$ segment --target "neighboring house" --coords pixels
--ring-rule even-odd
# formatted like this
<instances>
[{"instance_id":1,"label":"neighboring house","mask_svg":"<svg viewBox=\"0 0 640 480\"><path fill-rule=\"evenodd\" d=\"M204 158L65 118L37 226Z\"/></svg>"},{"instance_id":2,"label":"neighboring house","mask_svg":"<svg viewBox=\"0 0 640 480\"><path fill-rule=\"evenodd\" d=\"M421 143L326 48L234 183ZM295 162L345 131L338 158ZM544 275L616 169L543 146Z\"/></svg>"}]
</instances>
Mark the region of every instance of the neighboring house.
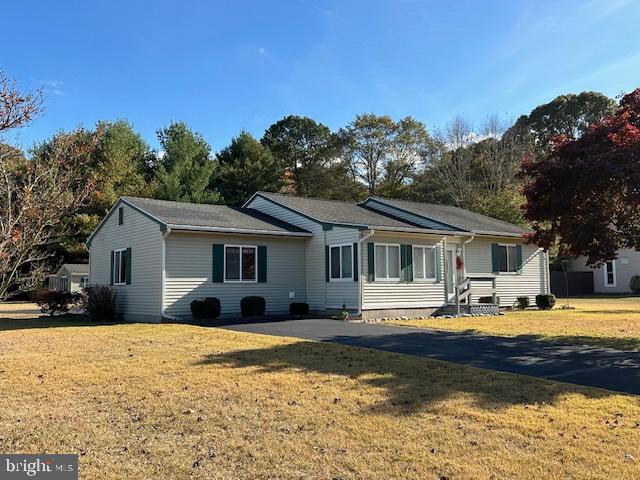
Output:
<instances>
[{"instance_id":1,"label":"neighboring house","mask_svg":"<svg viewBox=\"0 0 640 480\"><path fill-rule=\"evenodd\" d=\"M594 292L598 294L610 294L632 293L630 287L630 280L635 275L640 275L640 252L632 249L624 249L618 252L617 259L605 262L602 266L595 268L586 265L586 257L579 257L571 262L570 270L576 272L593 272L593 276Z\"/></svg>"},{"instance_id":2,"label":"neighboring house","mask_svg":"<svg viewBox=\"0 0 640 480\"><path fill-rule=\"evenodd\" d=\"M63 264L55 275L50 275L48 280L49 284L49 290L63 292L79 292L88 284L89 276L89 264Z\"/></svg>"},{"instance_id":3,"label":"neighboring house","mask_svg":"<svg viewBox=\"0 0 640 480\"><path fill-rule=\"evenodd\" d=\"M454 207L372 198L359 204L258 192L240 208L216 205L194 204L128 197L120 198L89 239L91 283L111 283L117 287L117 313L129 320L158 321L162 318L190 318L190 301L200 297L218 297L222 303L222 316L239 316L241 298L252 295L265 297L268 314L287 313L291 302L306 302L315 313L345 308L366 318L393 316L424 316L462 300L473 303L481 296L499 297L502 305L511 307L518 296L532 297L549 291L548 255L536 246L525 244L523 236L528 232L520 227Z\"/></svg>"}]
</instances>

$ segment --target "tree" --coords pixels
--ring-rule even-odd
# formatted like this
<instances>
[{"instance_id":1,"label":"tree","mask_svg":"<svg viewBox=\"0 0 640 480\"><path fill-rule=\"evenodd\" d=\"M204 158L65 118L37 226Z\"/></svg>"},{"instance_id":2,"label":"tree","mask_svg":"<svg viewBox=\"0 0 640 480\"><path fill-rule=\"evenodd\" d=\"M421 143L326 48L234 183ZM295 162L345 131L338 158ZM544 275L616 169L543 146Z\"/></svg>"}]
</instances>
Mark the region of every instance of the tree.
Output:
<instances>
[{"instance_id":1,"label":"tree","mask_svg":"<svg viewBox=\"0 0 640 480\"><path fill-rule=\"evenodd\" d=\"M1 70L0 73L0 134L11 129L23 127L41 113L42 109L42 95L40 91L30 92L21 92L17 87L15 81L7 79Z\"/></svg>"},{"instance_id":2,"label":"tree","mask_svg":"<svg viewBox=\"0 0 640 480\"><path fill-rule=\"evenodd\" d=\"M156 198L168 200L199 203L215 203L219 201L221 195L214 189L210 188L210 179L217 165L210 158L210 146L199 134L192 132L184 122L175 122L157 132L163 153L157 156L154 162L156 189L155 194Z\"/></svg>"},{"instance_id":3,"label":"tree","mask_svg":"<svg viewBox=\"0 0 640 480\"><path fill-rule=\"evenodd\" d=\"M465 208L469 206L471 197L474 192L473 163L474 153L472 148L477 138L468 122L461 116L457 116L441 131L436 134L436 147L427 167L428 173L439 187L439 198L441 202Z\"/></svg>"},{"instance_id":4,"label":"tree","mask_svg":"<svg viewBox=\"0 0 640 480\"><path fill-rule=\"evenodd\" d=\"M238 137L233 138L231 144L222 150L217 156L219 166L219 171L215 178L215 182L226 204L239 205L248 199L250 195L259 190L275 191L279 188L280 182L279 169L269 149L254 138L249 133L242 131Z\"/></svg>"},{"instance_id":5,"label":"tree","mask_svg":"<svg viewBox=\"0 0 640 480\"><path fill-rule=\"evenodd\" d=\"M52 141L36 147L28 160L21 155L16 155L15 149L3 148L0 152L0 212L0 299L6 298L14 286L25 290L42 283L53 254L50 247L73 233L74 225L73 218L78 209L86 205L95 186L96 180L95 153L103 133L102 128L92 132L79 129L73 133L58 133Z\"/></svg>"},{"instance_id":6,"label":"tree","mask_svg":"<svg viewBox=\"0 0 640 480\"><path fill-rule=\"evenodd\" d=\"M152 153L149 147L139 134L133 130L132 125L124 119L113 122L100 122L98 127L104 129L104 134L96 151L99 181L92 199L92 208L95 213L102 217L122 195L145 196L152 194L148 181L149 174L148 165Z\"/></svg>"},{"instance_id":7,"label":"tree","mask_svg":"<svg viewBox=\"0 0 640 480\"><path fill-rule=\"evenodd\" d=\"M339 162L337 140L335 136L328 127L307 117L290 115L271 125L266 131L261 141L268 147L282 172L290 172L291 192L301 196L325 196L332 182L333 167Z\"/></svg>"},{"instance_id":8,"label":"tree","mask_svg":"<svg viewBox=\"0 0 640 480\"><path fill-rule=\"evenodd\" d=\"M398 195L406 186L408 181L431 147L431 139L424 125L408 116L396 123L388 116L377 116L373 114L358 115L346 128L345 126L339 133L343 147L343 156L348 161L354 177L364 183L370 195L382 194L389 195Z\"/></svg>"},{"instance_id":9,"label":"tree","mask_svg":"<svg viewBox=\"0 0 640 480\"><path fill-rule=\"evenodd\" d=\"M395 123L395 132L388 158L384 164L383 177L379 189L381 195L389 197L403 198L407 196L407 190L418 168L432 152L435 147L435 143L429 134L424 124L410 117L406 117Z\"/></svg>"},{"instance_id":10,"label":"tree","mask_svg":"<svg viewBox=\"0 0 640 480\"><path fill-rule=\"evenodd\" d=\"M622 97L617 112L589 126L581 136L574 140L567 136L556 138L551 153L538 162L530 157L523 164L523 174L529 180L524 190L526 199L525 217L533 223L534 233L531 240L547 249L557 243L561 253L573 256L587 256L590 266L613 259L621 248L631 248L640 249L640 88Z\"/></svg>"},{"instance_id":11,"label":"tree","mask_svg":"<svg viewBox=\"0 0 640 480\"><path fill-rule=\"evenodd\" d=\"M578 137L585 132L588 126L601 120L604 116L612 114L616 108L616 104L614 100L598 92L583 92L579 94L570 94L560 95L550 102L537 107L528 115L521 116L510 130L509 134L518 136L527 141L532 147L537 156L545 156L553 146L553 139L560 135L573 139Z\"/></svg>"}]
</instances>

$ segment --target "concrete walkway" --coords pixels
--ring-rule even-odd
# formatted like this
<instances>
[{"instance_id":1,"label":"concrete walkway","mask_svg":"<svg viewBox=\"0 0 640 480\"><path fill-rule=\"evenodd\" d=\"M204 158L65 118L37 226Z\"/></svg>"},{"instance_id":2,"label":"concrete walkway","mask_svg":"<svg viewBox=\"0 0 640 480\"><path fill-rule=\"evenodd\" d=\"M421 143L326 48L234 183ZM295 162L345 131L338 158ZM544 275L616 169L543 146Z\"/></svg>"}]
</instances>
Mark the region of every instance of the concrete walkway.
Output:
<instances>
[{"instance_id":1,"label":"concrete walkway","mask_svg":"<svg viewBox=\"0 0 640 480\"><path fill-rule=\"evenodd\" d=\"M232 324L221 327L229 330L278 336L283 336L369 348L430 358L488 369L523 374L577 384L604 388L632 394L640 394L640 353L590 346L565 344L535 340L401 327L373 324L349 323L325 319L293 320Z\"/></svg>"}]
</instances>

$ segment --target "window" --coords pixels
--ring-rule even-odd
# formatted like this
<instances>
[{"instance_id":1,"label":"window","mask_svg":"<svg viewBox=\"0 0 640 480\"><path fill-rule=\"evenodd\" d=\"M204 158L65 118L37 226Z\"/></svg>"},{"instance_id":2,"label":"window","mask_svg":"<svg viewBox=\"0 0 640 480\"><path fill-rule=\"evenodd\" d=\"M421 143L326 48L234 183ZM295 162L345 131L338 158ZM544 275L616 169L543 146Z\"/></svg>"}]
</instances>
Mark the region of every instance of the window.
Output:
<instances>
[{"instance_id":1,"label":"window","mask_svg":"<svg viewBox=\"0 0 640 480\"><path fill-rule=\"evenodd\" d=\"M123 224L123 207L119 207L118 212L118 224L121 225Z\"/></svg>"},{"instance_id":2,"label":"window","mask_svg":"<svg viewBox=\"0 0 640 480\"><path fill-rule=\"evenodd\" d=\"M335 281L340 280L353 279L353 266L352 245L340 245L330 246L330 280Z\"/></svg>"},{"instance_id":3,"label":"window","mask_svg":"<svg viewBox=\"0 0 640 480\"><path fill-rule=\"evenodd\" d=\"M114 257L113 260L113 285L122 285L126 284L127 258L127 253L126 249L120 249L113 252Z\"/></svg>"},{"instance_id":4,"label":"window","mask_svg":"<svg viewBox=\"0 0 640 480\"><path fill-rule=\"evenodd\" d=\"M225 246L225 282L256 282L256 271L257 247L253 246Z\"/></svg>"},{"instance_id":5,"label":"window","mask_svg":"<svg viewBox=\"0 0 640 480\"><path fill-rule=\"evenodd\" d=\"M516 245L498 245L499 259L499 272L504 272L513 273L517 272L518 267L517 264L517 249Z\"/></svg>"},{"instance_id":6,"label":"window","mask_svg":"<svg viewBox=\"0 0 640 480\"><path fill-rule=\"evenodd\" d=\"M413 246L413 278L416 280L435 280L436 274L436 268L435 247L431 247Z\"/></svg>"},{"instance_id":7,"label":"window","mask_svg":"<svg viewBox=\"0 0 640 480\"><path fill-rule=\"evenodd\" d=\"M89 277L85 276L86 277L81 277L80 282L79 284L81 288L84 288L88 286L89 282Z\"/></svg>"},{"instance_id":8,"label":"window","mask_svg":"<svg viewBox=\"0 0 640 480\"><path fill-rule=\"evenodd\" d=\"M60 279L59 287L59 291L64 293L69 291L68 288L68 279L66 276L62 276Z\"/></svg>"},{"instance_id":9,"label":"window","mask_svg":"<svg viewBox=\"0 0 640 480\"><path fill-rule=\"evenodd\" d=\"M385 280L399 280L400 276L400 245L375 244L375 278Z\"/></svg>"},{"instance_id":10,"label":"window","mask_svg":"<svg viewBox=\"0 0 640 480\"><path fill-rule=\"evenodd\" d=\"M607 261L604 265L604 285L608 287L616 287L616 267L614 261Z\"/></svg>"}]
</instances>

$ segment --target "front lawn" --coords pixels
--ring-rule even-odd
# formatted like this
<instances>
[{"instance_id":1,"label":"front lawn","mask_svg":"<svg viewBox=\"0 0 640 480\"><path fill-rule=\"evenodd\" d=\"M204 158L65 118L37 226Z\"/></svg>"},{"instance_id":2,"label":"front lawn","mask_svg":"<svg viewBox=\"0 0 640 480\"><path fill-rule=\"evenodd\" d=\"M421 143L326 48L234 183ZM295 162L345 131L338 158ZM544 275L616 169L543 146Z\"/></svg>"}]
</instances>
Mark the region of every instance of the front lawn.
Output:
<instances>
[{"instance_id":1,"label":"front lawn","mask_svg":"<svg viewBox=\"0 0 640 480\"><path fill-rule=\"evenodd\" d=\"M81 479L174 479L285 478L326 479L396 478L413 479L451 478L632 478L637 474L640 460L640 401L638 397L509 374L492 372L426 359L364 349L191 326L131 324L75 327L72 319L60 324L56 320L31 322L29 328L16 328L17 320L0 320L0 452L78 452Z\"/></svg>"},{"instance_id":2,"label":"front lawn","mask_svg":"<svg viewBox=\"0 0 640 480\"><path fill-rule=\"evenodd\" d=\"M407 326L431 328L454 331L467 331L486 334L510 336L529 336L541 339L574 343L604 346L626 350L640 350L640 297L594 297L579 299L570 299L569 303L575 310L561 310L561 306L566 304L566 300L558 298L555 309L548 311L531 310L507 312L504 316L494 317L432 318L410 321L395 320L388 323Z\"/></svg>"}]
</instances>

